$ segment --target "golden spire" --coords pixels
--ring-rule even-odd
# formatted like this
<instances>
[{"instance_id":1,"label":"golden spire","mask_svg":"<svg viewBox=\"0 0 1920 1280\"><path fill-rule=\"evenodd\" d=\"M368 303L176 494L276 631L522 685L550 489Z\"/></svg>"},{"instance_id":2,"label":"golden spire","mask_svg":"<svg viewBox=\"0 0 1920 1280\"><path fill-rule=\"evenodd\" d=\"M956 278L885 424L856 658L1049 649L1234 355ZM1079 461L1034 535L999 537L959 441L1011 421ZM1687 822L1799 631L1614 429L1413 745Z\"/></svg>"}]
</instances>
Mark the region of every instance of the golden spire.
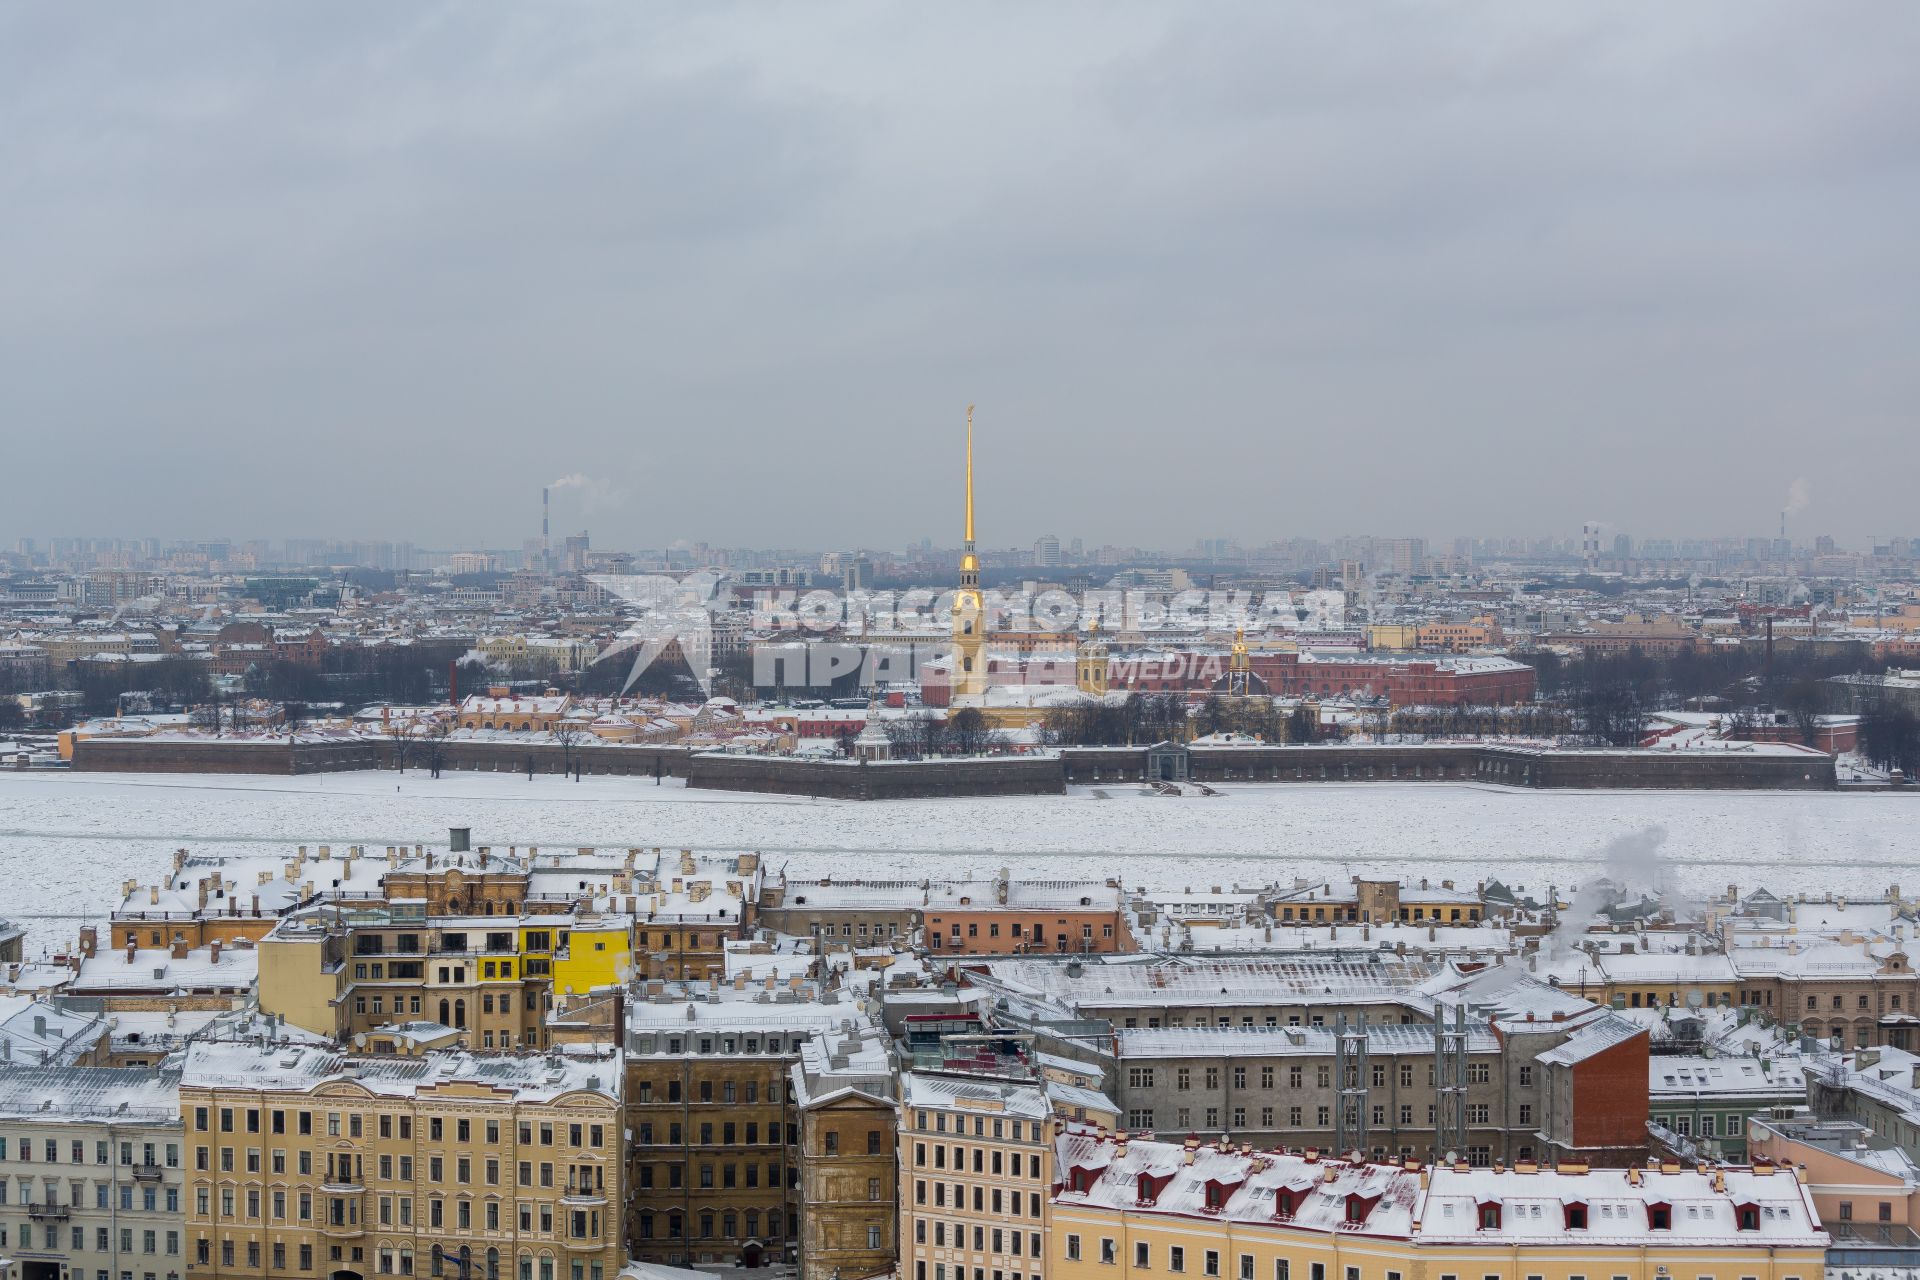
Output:
<instances>
[{"instance_id":1,"label":"golden spire","mask_svg":"<svg viewBox=\"0 0 1920 1280\"><path fill-rule=\"evenodd\" d=\"M970 549L974 539L974 505L973 472L972 429L973 404L969 404L967 409L966 430L965 495L965 540Z\"/></svg>"}]
</instances>

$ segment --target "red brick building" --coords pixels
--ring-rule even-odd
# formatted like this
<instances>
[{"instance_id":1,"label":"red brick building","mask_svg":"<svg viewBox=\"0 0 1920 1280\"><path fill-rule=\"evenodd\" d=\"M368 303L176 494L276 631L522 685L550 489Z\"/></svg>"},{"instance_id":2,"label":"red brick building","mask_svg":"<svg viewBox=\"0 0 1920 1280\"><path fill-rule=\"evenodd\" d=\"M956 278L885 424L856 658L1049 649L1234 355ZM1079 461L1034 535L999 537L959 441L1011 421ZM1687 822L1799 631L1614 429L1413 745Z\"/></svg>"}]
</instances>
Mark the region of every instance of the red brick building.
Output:
<instances>
[{"instance_id":1,"label":"red brick building","mask_svg":"<svg viewBox=\"0 0 1920 1280\"><path fill-rule=\"evenodd\" d=\"M1535 672L1531 666L1505 658L1408 655L1267 652L1250 654L1249 664L1261 692L1284 697L1347 698L1385 698L1391 706L1501 706L1531 701L1535 688ZM1108 672L1109 689L1203 694L1221 688L1227 672L1227 655L1195 652L1111 657Z\"/></svg>"}]
</instances>

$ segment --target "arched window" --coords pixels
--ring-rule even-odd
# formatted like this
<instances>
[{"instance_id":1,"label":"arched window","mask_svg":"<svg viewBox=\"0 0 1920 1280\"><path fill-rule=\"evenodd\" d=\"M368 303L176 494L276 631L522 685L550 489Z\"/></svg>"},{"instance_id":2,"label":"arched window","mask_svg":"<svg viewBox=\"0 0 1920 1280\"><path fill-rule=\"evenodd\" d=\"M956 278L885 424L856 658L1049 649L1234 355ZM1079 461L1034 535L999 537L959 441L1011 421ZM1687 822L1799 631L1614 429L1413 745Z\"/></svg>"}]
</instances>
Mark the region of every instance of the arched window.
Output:
<instances>
[{"instance_id":1,"label":"arched window","mask_svg":"<svg viewBox=\"0 0 1920 1280\"><path fill-rule=\"evenodd\" d=\"M499 1250L494 1247L489 1247L486 1254L486 1280L499 1280Z\"/></svg>"},{"instance_id":2,"label":"arched window","mask_svg":"<svg viewBox=\"0 0 1920 1280\"><path fill-rule=\"evenodd\" d=\"M458 1028L466 1028L466 1006L464 998L454 1000L454 1021L452 1025Z\"/></svg>"},{"instance_id":3,"label":"arched window","mask_svg":"<svg viewBox=\"0 0 1920 1280\"><path fill-rule=\"evenodd\" d=\"M442 998L439 1003L439 1021L441 1025L451 1025L450 1014L450 1007L448 999Z\"/></svg>"},{"instance_id":4,"label":"arched window","mask_svg":"<svg viewBox=\"0 0 1920 1280\"><path fill-rule=\"evenodd\" d=\"M431 1275L436 1277L444 1275L444 1259L442 1247L437 1243L432 1246L431 1255Z\"/></svg>"}]
</instances>

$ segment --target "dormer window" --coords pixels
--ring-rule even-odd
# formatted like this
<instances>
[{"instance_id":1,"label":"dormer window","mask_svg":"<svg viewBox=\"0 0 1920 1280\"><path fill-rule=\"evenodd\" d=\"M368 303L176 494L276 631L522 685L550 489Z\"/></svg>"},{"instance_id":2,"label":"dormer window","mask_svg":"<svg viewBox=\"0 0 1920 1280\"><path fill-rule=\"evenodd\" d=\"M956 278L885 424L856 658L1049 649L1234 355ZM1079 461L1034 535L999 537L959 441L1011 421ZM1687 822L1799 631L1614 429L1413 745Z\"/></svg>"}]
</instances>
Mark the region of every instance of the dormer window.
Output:
<instances>
[{"instance_id":1,"label":"dormer window","mask_svg":"<svg viewBox=\"0 0 1920 1280\"><path fill-rule=\"evenodd\" d=\"M1304 1193L1289 1187L1283 1186L1276 1189L1275 1197L1275 1215L1281 1218L1290 1218L1294 1216Z\"/></svg>"},{"instance_id":2,"label":"dormer window","mask_svg":"<svg viewBox=\"0 0 1920 1280\"><path fill-rule=\"evenodd\" d=\"M1365 1222L1372 1208L1378 1202L1379 1196L1367 1196L1351 1192L1346 1198L1344 1222L1349 1225L1358 1225Z\"/></svg>"},{"instance_id":3,"label":"dormer window","mask_svg":"<svg viewBox=\"0 0 1920 1280\"><path fill-rule=\"evenodd\" d=\"M1501 1227L1502 1208L1500 1203L1496 1201L1478 1202L1477 1209L1478 1225L1480 1230L1497 1230Z\"/></svg>"},{"instance_id":4,"label":"dormer window","mask_svg":"<svg viewBox=\"0 0 1920 1280\"><path fill-rule=\"evenodd\" d=\"M1070 1169L1069 1180L1069 1186L1072 1191L1082 1193L1089 1191L1095 1179L1094 1171L1088 1168L1076 1166Z\"/></svg>"},{"instance_id":5,"label":"dormer window","mask_svg":"<svg viewBox=\"0 0 1920 1280\"><path fill-rule=\"evenodd\" d=\"M1226 1198L1226 1187L1221 1183L1210 1181L1205 1184L1204 1195L1204 1203L1206 1208L1211 1211L1219 1211L1224 1205Z\"/></svg>"},{"instance_id":6,"label":"dormer window","mask_svg":"<svg viewBox=\"0 0 1920 1280\"><path fill-rule=\"evenodd\" d=\"M1585 1230L1588 1226L1588 1206L1581 1202L1572 1202L1564 1205L1565 1223L1566 1228L1570 1230Z\"/></svg>"},{"instance_id":7,"label":"dormer window","mask_svg":"<svg viewBox=\"0 0 1920 1280\"><path fill-rule=\"evenodd\" d=\"M1760 1209L1756 1204L1748 1203L1736 1204L1737 1229L1741 1231L1758 1231L1760 1226Z\"/></svg>"},{"instance_id":8,"label":"dormer window","mask_svg":"<svg viewBox=\"0 0 1920 1280\"><path fill-rule=\"evenodd\" d=\"M1156 1203L1159 1191L1167 1178L1157 1178L1149 1173L1139 1174L1137 1194L1138 1204L1150 1206Z\"/></svg>"},{"instance_id":9,"label":"dormer window","mask_svg":"<svg viewBox=\"0 0 1920 1280\"><path fill-rule=\"evenodd\" d=\"M1649 1228L1655 1230L1671 1230L1672 1224L1672 1210L1670 1205L1665 1203L1653 1203L1648 1205Z\"/></svg>"}]
</instances>

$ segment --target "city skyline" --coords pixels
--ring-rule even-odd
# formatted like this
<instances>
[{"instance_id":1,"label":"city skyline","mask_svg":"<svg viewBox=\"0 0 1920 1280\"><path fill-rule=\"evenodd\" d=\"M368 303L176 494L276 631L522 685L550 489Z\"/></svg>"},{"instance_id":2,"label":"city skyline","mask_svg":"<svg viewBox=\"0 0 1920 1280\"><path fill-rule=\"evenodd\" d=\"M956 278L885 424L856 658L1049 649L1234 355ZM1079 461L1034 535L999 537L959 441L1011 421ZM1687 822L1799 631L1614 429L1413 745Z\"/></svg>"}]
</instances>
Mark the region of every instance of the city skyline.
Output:
<instances>
[{"instance_id":1,"label":"city skyline","mask_svg":"<svg viewBox=\"0 0 1920 1280\"><path fill-rule=\"evenodd\" d=\"M1810 537L1725 534L1712 537L1641 536L1592 522L1571 534L1424 536L1380 533L1296 534L1247 543L1205 535L1178 546L1141 546L1046 534L1027 544L984 544L979 552L990 567L1006 568L1011 560L1038 568L1090 567L1113 562L1113 557L1224 563L1317 551L1329 562L1352 557L1361 549L1404 561L1457 558L1526 560L1572 557L1604 561L1697 559L1753 552L1758 559L1788 559L1809 556L1911 556L1920 538L1897 534L1854 547L1824 533ZM488 555L505 560L500 569L541 566L516 562L548 556L554 571L577 571L606 556L708 555L700 564L724 566L732 556L770 562L810 557L878 556L907 563L958 561L967 544L930 537L892 545L866 541L843 546L795 544L771 546L681 538L658 546L605 546L584 530L547 540L535 537L438 546L407 539L335 537L178 538L69 535L15 538L6 551L18 573L40 564L59 569L90 555L119 555L157 563L177 554L197 552L212 559L247 556L265 565L328 565L414 569L432 567L406 560Z\"/></svg>"}]
</instances>

